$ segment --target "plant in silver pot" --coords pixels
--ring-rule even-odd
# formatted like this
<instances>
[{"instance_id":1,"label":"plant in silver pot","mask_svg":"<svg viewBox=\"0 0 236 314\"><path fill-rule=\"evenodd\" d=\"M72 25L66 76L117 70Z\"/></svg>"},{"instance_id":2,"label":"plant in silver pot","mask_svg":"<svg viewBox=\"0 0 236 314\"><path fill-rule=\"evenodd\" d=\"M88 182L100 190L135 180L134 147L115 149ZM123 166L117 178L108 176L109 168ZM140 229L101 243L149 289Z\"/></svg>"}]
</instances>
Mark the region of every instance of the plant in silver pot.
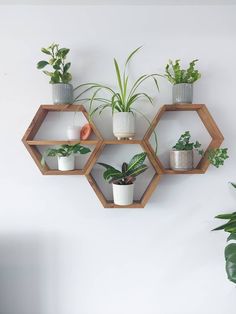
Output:
<instances>
[{"instance_id":1,"label":"plant in silver pot","mask_svg":"<svg viewBox=\"0 0 236 314\"><path fill-rule=\"evenodd\" d=\"M175 60L175 63L171 60L168 61L170 62L166 65L165 70L165 76L173 86L172 91L172 99L173 103L192 103L193 99L193 83L200 79L201 75L198 70L195 69L195 65L198 60L197 58L189 63L189 67L186 69L182 69L180 65L180 60Z\"/></svg>"},{"instance_id":2,"label":"plant in silver pot","mask_svg":"<svg viewBox=\"0 0 236 314\"><path fill-rule=\"evenodd\" d=\"M53 44L46 48L42 48L41 51L49 57L48 61L42 60L37 63L37 68L41 70L47 67L52 67L51 71L43 70L43 73L50 77L50 82L48 82L52 84L52 96L54 104L72 104L73 100L73 86L69 83L72 79L71 75L68 71L72 63L66 61L67 54L69 53L70 49L66 48L59 48L59 44Z\"/></svg>"},{"instance_id":3,"label":"plant in silver pot","mask_svg":"<svg viewBox=\"0 0 236 314\"><path fill-rule=\"evenodd\" d=\"M127 68L134 55L138 52L141 47L139 47L130 54L126 60L123 70L121 71L120 67L116 59L114 59L114 65L117 83L117 89L103 84L97 83L86 83L78 86L74 89L81 92L79 94L74 100L89 101L90 105L89 104L90 119L97 111L100 115L106 107L111 109L113 117L113 134L118 140L123 139L132 139L135 135L135 112L140 114L148 121L144 114L135 108L135 105L139 99L146 99L149 103L153 104L152 98L145 92L139 90L140 86L146 81L152 79L154 82L158 90L159 90L157 79L160 75L156 73L150 74L144 74L137 78L134 83L130 84L130 78L127 72ZM88 92L92 92L92 96L85 97L83 96ZM98 104L93 108L94 102Z\"/></svg>"},{"instance_id":4,"label":"plant in silver pot","mask_svg":"<svg viewBox=\"0 0 236 314\"><path fill-rule=\"evenodd\" d=\"M233 213L226 213L218 215L215 218L219 219L228 220L227 222L220 226L212 230L215 231L222 230L228 233L229 233L229 235L227 239L227 242L232 242L226 245L224 252L225 260L225 267L228 279L232 282L236 284L236 231L236 212L231 212ZM235 183L231 183L231 185L235 188L236 188L236 184Z\"/></svg>"},{"instance_id":5,"label":"plant in silver pot","mask_svg":"<svg viewBox=\"0 0 236 314\"><path fill-rule=\"evenodd\" d=\"M170 152L170 165L171 169L178 171L186 171L194 169L194 153L193 155L194 148L202 157L204 154L204 150L199 148L201 148L201 144L197 140L195 143L190 141L191 136L190 131L185 131L180 137L176 144L172 148ZM218 169L221 165L224 165L224 161L229 157L227 153L228 149L226 148L217 148L213 149L209 149L206 151L207 157L210 163Z\"/></svg>"},{"instance_id":6,"label":"plant in silver pot","mask_svg":"<svg viewBox=\"0 0 236 314\"><path fill-rule=\"evenodd\" d=\"M132 159L131 159L129 163L124 162L121 167L121 171L107 164L103 163L97 163L102 166L106 169L103 175L104 179L110 183L112 183L113 191L113 197L115 205L125 206L129 205L133 203L134 184L136 177L148 169L148 166L144 164L145 159L147 155L144 151L142 153L134 155Z\"/></svg>"},{"instance_id":7,"label":"plant in silver pot","mask_svg":"<svg viewBox=\"0 0 236 314\"><path fill-rule=\"evenodd\" d=\"M64 144L57 148L49 148L43 155L41 161L41 163L44 167L45 163L45 158L46 156L51 157L57 157L58 159L58 170L63 171L75 170L75 154L79 153L82 154L86 154L92 151L88 148L83 146L78 143L73 145Z\"/></svg>"}]
</instances>

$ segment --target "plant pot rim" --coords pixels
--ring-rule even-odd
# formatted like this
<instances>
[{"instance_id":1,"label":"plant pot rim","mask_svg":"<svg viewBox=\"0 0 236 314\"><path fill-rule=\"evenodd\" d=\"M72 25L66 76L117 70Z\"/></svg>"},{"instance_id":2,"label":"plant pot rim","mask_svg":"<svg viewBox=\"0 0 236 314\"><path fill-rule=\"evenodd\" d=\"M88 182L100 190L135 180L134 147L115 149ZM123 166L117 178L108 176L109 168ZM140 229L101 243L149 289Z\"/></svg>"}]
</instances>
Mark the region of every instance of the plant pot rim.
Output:
<instances>
[{"instance_id":1,"label":"plant pot rim","mask_svg":"<svg viewBox=\"0 0 236 314\"><path fill-rule=\"evenodd\" d=\"M191 150L179 150L173 149L170 151L179 152L189 152L193 151L193 149Z\"/></svg>"},{"instance_id":2,"label":"plant pot rim","mask_svg":"<svg viewBox=\"0 0 236 314\"><path fill-rule=\"evenodd\" d=\"M112 183L112 185L121 186L130 186L134 185L134 183L128 184L118 184Z\"/></svg>"},{"instance_id":3,"label":"plant pot rim","mask_svg":"<svg viewBox=\"0 0 236 314\"><path fill-rule=\"evenodd\" d=\"M193 83L174 83L176 84L172 84L175 85L193 85Z\"/></svg>"},{"instance_id":4,"label":"plant pot rim","mask_svg":"<svg viewBox=\"0 0 236 314\"><path fill-rule=\"evenodd\" d=\"M70 83L64 83L61 82L57 83L49 83L52 85L71 85L72 87L72 84Z\"/></svg>"}]
</instances>

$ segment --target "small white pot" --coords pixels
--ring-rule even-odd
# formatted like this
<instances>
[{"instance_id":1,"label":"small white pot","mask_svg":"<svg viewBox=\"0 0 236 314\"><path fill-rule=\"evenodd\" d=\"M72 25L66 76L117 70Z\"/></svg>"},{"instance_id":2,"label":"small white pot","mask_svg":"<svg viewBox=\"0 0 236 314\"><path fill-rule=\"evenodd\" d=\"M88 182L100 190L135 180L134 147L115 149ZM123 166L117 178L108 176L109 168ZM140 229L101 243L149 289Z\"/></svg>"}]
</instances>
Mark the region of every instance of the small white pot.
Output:
<instances>
[{"instance_id":1,"label":"small white pot","mask_svg":"<svg viewBox=\"0 0 236 314\"><path fill-rule=\"evenodd\" d=\"M173 150L171 151L170 152L170 165L171 169L178 171L185 171L192 170L193 168L193 150L183 150L181 151Z\"/></svg>"},{"instance_id":2,"label":"small white pot","mask_svg":"<svg viewBox=\"0 0 236 314\"><path fill-rule=\"evenodd\" d=\"M124 206L132 204L133 202L134 184L126 185L122 185L112 184L113 188L113 194L114 204Z\"/></svg>"},{"instance_id":3,"label":"small white pot","mask_svg":"<svg viewBox=\"0 0 236 314\"><path fill-rule=\"evenodd\" d=\"M67 129L67 136L68 140L72 140L70 141L76 140L80 140L80 135L81 127L79 126L68 126Z\"/></svg>"},{"instance_id":4,"label":"small white pot","mask_svg":"<svg viewBox=\"0 0 236 314\"><path fill-rule=\"evenodd\" d=\"M115 112L113 115L113 133L115 137L117 137L118 140L126 138L132 139L135 135L135 117L133 113L131 112Z\"/></svg>"},{"instance_id":5,"label":"small white pot","mask_svg":"<svg viewBox=\"0 0 236 314\"><path fill-rule=\"evenodd\" d=\"M58 156L58 170L63 171L67 171L76 169L75 168L75 157L72 153L72 155L64 157L62 157Z\"/></svg>"}]
</instances>

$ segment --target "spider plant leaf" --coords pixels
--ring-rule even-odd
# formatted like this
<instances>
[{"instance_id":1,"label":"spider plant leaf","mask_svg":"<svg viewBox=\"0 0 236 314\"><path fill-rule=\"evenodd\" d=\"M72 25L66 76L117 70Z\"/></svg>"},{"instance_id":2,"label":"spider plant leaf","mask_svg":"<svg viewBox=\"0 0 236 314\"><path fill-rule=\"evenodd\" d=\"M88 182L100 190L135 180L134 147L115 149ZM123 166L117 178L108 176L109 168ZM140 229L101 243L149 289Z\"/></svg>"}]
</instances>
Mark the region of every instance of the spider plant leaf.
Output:
<instances>
[{"instance_id":1,"label":"spider plant leaf","mask_svg":"<svg viewBox=\"0 0 236 314\"><path fill-rule=\"evenodd\" d=\"M121 76L119 66L115 58L114 57L114 62L116 73L118 83L121 93L121 97L122 95L121 99L123 100L123 91L124 93L121 79Z\"/></svg>"},{"instance_id":2,"label":"spider plant leaf","mask_svg":"<svg viewBox=\"0 0 236 314\"><path fill-rule=\"evenodd\" d=\"M135 49L135 50L131 52L127 59L125 63L125 68L127 66L129 62L137 51L138 52L142 47L143 46L139 46L139 47Z\"/></svg>"},{"instance_id":3,"label":"spider plant leaf","mask_svg":"<svg viewBox=\"0 0 236 314\"><path fill-rule=\"evenodd\" d=\"M134 169L142 165L147 155L147 153L146 152L142 152L142 153L134 155L132 159L130 161L128 165L128 169L127 170L129 173L133 171L134 171Z\"/></svg>"}]
</instances>

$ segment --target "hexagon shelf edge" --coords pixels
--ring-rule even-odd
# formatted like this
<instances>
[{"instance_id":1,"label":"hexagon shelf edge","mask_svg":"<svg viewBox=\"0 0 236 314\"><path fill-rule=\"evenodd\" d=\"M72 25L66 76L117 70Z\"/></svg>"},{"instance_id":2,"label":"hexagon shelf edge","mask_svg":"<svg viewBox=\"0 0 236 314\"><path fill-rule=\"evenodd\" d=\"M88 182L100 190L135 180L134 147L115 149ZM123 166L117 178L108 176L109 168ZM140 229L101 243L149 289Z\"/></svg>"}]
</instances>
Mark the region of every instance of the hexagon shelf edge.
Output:
<instances>
[{"instance_id":1,"label":"hexagon shelf edge","mask_svg":"<svg viewBox=\"0 0 236 314\"><path fill-rule=\"evenodd\" d=\"M206 151L210 149L215 148L219 148L223 142L224 138L216 123L212 117L205 104L169 104L167 105L163 105L159 110L152 122L149 128L144 136L144 141L150 152L154 155L156 155L149 141L152 134L162 117L166 112L185 111L193 111L197 112L197 113L204 125L212 139L208 147L207 147ZM161 173L166 174L202 174L206 172L210 164L207 158L206 152L205 153L199 162L195 169L187 171L177 171L170 169L165 169L157 155L155 159L155 165L157 170L161 169Z\"/></svg>"},{"instance_id":2,"label":"hexagon shelf edge","mask_svg":"<svg viewBox=\"0 0 236 314\"><path fill-rule=\"evenodd\" d=\"M96 155L96 160L95 158L89 167L89 172L85 175L88 181L104 208L144 208L147 203L152 195L158 184L161 178L161 174L160 170L158 166L154 165L155 161L155 157L146 145L145 140L104 140L98 151ZM147 156L154 169L155 173L146 189L143 194L140 200L136 201L132 204L127 206L122 206L114 204L114 202L110 200L107 200L98 185L91 173L92 169L103 150L106 145L124 145L128 145L137 144L141 146L143 150L147 153Z\"/></svg>"},{"instance_id":3,"label":"hexagon shelf edge","mask_svg":"<svg viewBox=\"0 0 236 314\"><path fill-rule=\"evenodd\" d=\"M88 114L84 106L80 105L70 105L66 104L64 105L41 105L35 115L30 125L23 136L22 141L39 169L43 175L84 175L87 171L88 167L95 157L103 139L100 133L96 128L94 124L90 122L93 131L96 137L96 140L92 140L80 141L81 144L86 145L95 145L95 148L91 154L85 165L83 169L79 169L68 171L60 171L56 169L51 169L46 165L42 166L41 162L42 156L37 147L38 146L56 145L69 144L74 144L79 141L74 141L42 140L33 140L43 122L49 112L81 112L85 117L88 122Z\"/></svg>"}]
</instances>

